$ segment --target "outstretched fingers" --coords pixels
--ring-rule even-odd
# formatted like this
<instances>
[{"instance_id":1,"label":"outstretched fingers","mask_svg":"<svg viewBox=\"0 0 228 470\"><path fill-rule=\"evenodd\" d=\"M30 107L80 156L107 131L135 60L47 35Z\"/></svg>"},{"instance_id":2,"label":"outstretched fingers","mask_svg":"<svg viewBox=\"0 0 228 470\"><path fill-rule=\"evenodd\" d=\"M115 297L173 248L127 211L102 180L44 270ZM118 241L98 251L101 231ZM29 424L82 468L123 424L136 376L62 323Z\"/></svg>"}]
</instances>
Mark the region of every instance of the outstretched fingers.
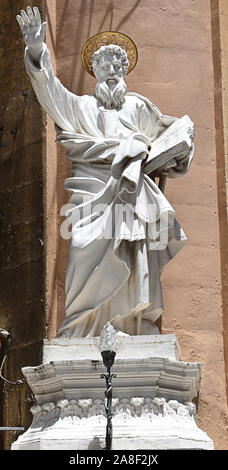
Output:
<instances>
[{"instance_id":1,"label":"outstretched fingers","mask_svg":"<svg viewBox=\"0 0 228 470\"><path fill-rule=\"evenodd\" d=\"M35 24L37 25L41 25L41 18L40 13L38 7L34 7L33 9L35 20Z\"/></svg>"},{"instance_id":2,"label":"outstretched fingers","mask_svg":"<svg viewBox=\"0 0 228 470\"><path fill-rule=\"evenodd\" d=\"M20 13L21 13L21 17L23 21L25 26L29 26L30 24L29 18L28 17L25 11L23 10L21 10Z\"/></svg>"},{"instance_id":3,"label":"outstretched fingers","mask_svg":"<svg viewBox=\"0 0 228 470\"><path fill-rule=\"evenodd\" d=\"M25 27L24 23L20 15L16 15L16 19L20 27L22 32L24 31L24 27Z\"/></svg>"},{"instance_id":4,"label":"outstretched fingers","mask_svg":"<svg viewBox=\"0 0 228 470\"><path fill-rule=\"evenodd\" d=\"M41 18L39 10L36 6L32 9L30 6L26 6L26 10L21 10L19 15L16 16L17 21L24 37L25 43L31 45L37 44L41 44L45 40L46 28L47 23L45 22L41 23Z\"/></svg>"},{"instance_id":5,"label":"outstretched fingers","mask_svg":"<svg viewBox=\"0 0 228 470\"><path fill-rule=\"evenodd\" d=\"M27 14L30 21L31 25L35 25L35 17L31 7L29 5L27 8Z\"/></svg>"}]
</instances>

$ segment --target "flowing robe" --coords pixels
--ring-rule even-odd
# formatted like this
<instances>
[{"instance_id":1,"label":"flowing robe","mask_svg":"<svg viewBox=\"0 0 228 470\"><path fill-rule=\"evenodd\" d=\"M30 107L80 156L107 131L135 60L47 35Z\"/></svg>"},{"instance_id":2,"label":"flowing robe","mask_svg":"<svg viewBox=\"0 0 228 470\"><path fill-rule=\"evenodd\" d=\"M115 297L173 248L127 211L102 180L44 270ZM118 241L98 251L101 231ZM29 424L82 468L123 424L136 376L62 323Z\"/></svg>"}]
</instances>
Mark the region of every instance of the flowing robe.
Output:
<instances>
[{"instance_id":1,"label":"flowing robe","mask_svg":"<svg viewBox=\"0 0 228 470\"><path fill-rule=\"evenodd\" d=\"M53 74L48 48L44 45L39 65L34 65L26 48L25 53L25 64L39 102L55 123L57 132L57 140L65 147L67 156L71 163L71 176L65 180L64 188L71 193L67 220L72 224L71 246L66 276L66 318L59 330L59 337L97 336L107 321L111 321L114 326L130 334L149 334L154 331L151 327L163 311L163 305L160 275L164 267L181 249L186 239L184 232L176 220L174 210L152 179L144 173L143 169L150 145L176 118L164 115L147 99L134 93L127 93L122 109L106 110L94 95L77 96L68 91ZM193 145L188 156L168 171L171 178L182 175L188 171L194 152Z\"/></svg>"}]
</instances>

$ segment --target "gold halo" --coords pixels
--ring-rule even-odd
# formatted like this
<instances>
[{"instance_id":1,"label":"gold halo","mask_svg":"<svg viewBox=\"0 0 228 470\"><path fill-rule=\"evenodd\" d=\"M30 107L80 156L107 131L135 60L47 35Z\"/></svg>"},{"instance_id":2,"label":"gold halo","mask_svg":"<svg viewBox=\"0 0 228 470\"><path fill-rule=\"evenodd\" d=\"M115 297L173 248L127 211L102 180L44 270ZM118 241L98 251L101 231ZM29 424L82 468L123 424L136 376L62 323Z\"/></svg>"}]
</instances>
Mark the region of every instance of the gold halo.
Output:
<instances>
[{"instance_id":1,"label":"gold halo","mask_svg":"<svg viewBox=\"0 0 228 470\"><path fill-rule=\"evenodd\" d=\"M137 47L131 38L124 34L116 31L104 31L106 32L101 32L94 35L88 39L83 48L81 54L82 64L85 70L91 75L95 77L92 66L92 61L94 52L98 50L102 46L113 44L118 45L126 51L130 63L127 74L131 72L137 63L138 55Z\"/></svg>"}]
</instances>

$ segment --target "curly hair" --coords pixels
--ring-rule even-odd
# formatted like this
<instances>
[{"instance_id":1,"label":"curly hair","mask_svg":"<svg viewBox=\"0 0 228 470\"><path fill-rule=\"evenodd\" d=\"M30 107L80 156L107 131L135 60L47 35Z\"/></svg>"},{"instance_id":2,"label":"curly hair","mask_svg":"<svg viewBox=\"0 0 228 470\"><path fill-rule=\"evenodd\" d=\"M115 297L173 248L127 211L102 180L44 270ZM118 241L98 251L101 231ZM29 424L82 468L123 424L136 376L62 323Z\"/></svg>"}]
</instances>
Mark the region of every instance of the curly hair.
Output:
<instances>
[{"instance_id":1,"label":"curly hair","mask_svg":"<svg viewBox=\"0 0 228 470\"><path fill-rule=\"evenodd\" d=\"M129 62L128 57L126 51L119 46L117 45L111 44L106 46L102 46L93 54L93 58L92 65L94 73L96 74L96 71L100 63L102 58L106 53L110 53L117 56L117 58L121 60L124 73L126 75L130 63Z\"/></svg>"}]
</instances>

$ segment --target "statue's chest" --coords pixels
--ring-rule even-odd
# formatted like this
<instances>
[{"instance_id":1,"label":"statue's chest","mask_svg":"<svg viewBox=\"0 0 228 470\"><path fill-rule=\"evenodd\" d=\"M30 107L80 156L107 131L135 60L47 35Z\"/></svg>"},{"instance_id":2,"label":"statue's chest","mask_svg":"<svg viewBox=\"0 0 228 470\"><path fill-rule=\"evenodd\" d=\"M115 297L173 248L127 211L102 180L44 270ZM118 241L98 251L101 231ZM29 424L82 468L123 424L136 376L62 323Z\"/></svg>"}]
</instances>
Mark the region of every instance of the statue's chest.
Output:
<instances>
[{"instance_id":1,"label":"statue's chest","mask_svg":"<svg viewBox=\"0 0 228 470\"><path fill-rule=\"evenodd\" d=\"M109 137L112 138L118 134L119 134L119 131L120 125L118 112L115 110L103 110L99 112L98 121L100 118L102 130L104 134L105 137Z\"/></svg>"},{"instance_id":2,"label":"statue's chest","mask_svg":"<svg viewBox=\"0 0 228 470\"><path fill-rule=\"evenodd\" d=\"M116 110L106 110L102 109L104 110L100 110L98 118L98 124L103 133L105 137L110 138L123 138L128 136L136 130L134 122L130 113L123 112L123 110L118 111Z\"/></svg>"}]
</instances>

